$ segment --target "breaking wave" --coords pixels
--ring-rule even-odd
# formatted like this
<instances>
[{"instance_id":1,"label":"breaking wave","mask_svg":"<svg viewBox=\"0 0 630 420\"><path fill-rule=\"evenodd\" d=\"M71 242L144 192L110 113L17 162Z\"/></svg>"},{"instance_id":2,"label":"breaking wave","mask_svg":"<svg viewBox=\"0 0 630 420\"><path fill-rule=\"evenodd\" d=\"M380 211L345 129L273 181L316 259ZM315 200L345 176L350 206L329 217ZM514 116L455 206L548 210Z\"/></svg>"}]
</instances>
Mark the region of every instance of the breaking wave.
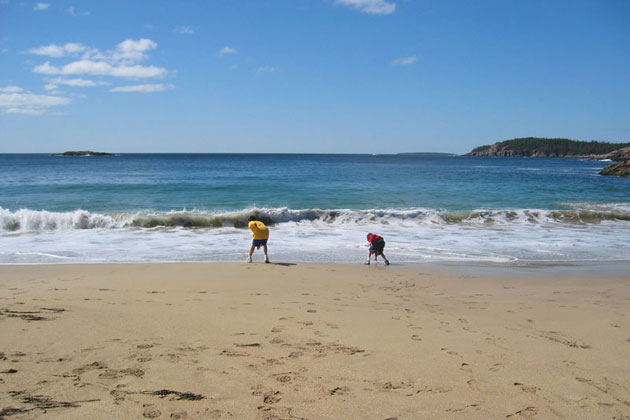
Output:
<instances>
[{"instance_id":1,"label":"breaking wave","mask_svg":"<svg viewBox=\"0 0 630 420\"><path fill-rule=\"evenodd\" d=\"M67 212L51 212L43 210L21 209L13 212L0 206L0 232L26 232L72 230L98 229L169 228L173 227L196 228L246 227L248 216L255 215L266 224L273 225L287 223L338 224L342 225L355 224L361 225L379 223L383 224L454 225L464 225L472 227L497 226L515 224L542 224L581 225L598 224L604 222L630 222L630 203L613 203L609 204L587 203L569 203L562 205L568 209L558 210L524 209L507 209L503 210L485 209L451 211L422 208L406 209L371 209L367 210L347 209L326 210L322 209L257 208L226 212L212 211L188 210L163 212L151 211L142 211L130 213L94 213L84 210L78 210Z\"/></svg>"}]
</instances>

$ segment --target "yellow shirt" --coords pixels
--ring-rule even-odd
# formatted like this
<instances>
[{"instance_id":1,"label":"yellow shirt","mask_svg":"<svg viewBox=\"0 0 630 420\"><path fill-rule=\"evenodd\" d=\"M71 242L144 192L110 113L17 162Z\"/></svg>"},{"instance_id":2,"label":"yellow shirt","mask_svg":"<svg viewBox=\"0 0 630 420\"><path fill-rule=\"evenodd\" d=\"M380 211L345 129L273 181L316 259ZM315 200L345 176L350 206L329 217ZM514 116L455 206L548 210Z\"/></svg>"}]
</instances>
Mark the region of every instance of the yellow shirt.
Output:
<instances>
[{"instance_id":1,"label":"yellow shirt","mask_svg":"<svg viewBox=\"0 0 630 420\"><path fill-rule=\"evenodd\" d=\"M250 221L248 226L252 230L253 234L253 239L268 239L269 237L269 233L268 229L263 222L257 221Z\"/></svg>"}]
</instances>

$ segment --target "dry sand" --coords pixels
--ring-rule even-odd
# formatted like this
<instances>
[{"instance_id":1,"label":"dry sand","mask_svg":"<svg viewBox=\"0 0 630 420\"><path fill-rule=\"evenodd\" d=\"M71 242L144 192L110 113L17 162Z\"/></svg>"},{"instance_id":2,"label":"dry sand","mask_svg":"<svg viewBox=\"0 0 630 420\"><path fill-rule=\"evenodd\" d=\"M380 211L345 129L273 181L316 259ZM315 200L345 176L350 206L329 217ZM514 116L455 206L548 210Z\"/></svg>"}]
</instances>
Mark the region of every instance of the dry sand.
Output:
<instances>
[{"instance_id":1,"label":"dry sand","mask_svg":"<svg viewBox=\"0 0 630 420\"><path fill-rule=\"evenodd\" d=\"M630 276L593 278L563 277L471 276L409 268L305 264L285 265L246 264L57 265L0 267L0 414L5 419L57 418L70 419L150 418L169 419L520 419L630 419Z\"/></svg>"}]
</instances>

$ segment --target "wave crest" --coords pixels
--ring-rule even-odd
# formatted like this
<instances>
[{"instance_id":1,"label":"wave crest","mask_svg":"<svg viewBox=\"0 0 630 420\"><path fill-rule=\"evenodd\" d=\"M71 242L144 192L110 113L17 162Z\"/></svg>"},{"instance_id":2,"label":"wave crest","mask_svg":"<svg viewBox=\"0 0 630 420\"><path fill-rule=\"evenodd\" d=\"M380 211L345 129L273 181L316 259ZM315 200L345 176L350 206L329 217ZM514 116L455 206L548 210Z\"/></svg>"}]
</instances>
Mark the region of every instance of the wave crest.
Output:
<instances>
[{"instance_id":1,"label":"wave crest","mask_svg":"<svg viewBox=\"0 0 630 420\"><path fill-rule=\"evenodd\" d=\"M608 221L630 222L630 205L623 203L614 203L609 205L590 205L564 210L516 209L496 210L481 209L471 210L451 211L421 208L409 209L371 209L367 210L341 209L326 210L320 209L258 208L222 212L190 210L161 212L151 211L143 211L132 213L94 213L84 210L78 210L67 212L55 212L21 209L14 212L0 207L0 232L52 231L63 230L179 227L188 228L217 228L226 227L245 228L249 215L255 215L262 221L270 225L287 223L364 224L390 224L449 225L458 224L478 227L517 224L596 224Z\"/></svg>"}]
</instances>

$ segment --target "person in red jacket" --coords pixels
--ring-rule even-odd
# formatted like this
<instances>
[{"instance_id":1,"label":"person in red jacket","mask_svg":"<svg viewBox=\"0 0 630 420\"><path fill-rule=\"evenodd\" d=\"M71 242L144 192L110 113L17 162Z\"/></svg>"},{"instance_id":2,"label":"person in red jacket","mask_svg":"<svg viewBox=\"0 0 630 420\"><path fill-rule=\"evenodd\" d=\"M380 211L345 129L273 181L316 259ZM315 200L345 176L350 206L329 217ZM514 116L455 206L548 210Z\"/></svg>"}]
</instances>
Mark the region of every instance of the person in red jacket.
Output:
<instances>
[{"instance_id":1,"label":"person in red jacket","mask_svg":"<svg viewBox=\"0 0 630 420\"><path fill-rule=\"evenodd\" d=\"M368 258L364 265L370 265L370 259L372 254L374 254L374 259L376 263L379 255L380 255L384 258L385 265L389 265L389 261L386 257L383 252L385 245L385 241L381 236L370 233L368 233L367 238L368 242L370 243L370 247L368 253Z\"/></svg>"}]
</instances>

